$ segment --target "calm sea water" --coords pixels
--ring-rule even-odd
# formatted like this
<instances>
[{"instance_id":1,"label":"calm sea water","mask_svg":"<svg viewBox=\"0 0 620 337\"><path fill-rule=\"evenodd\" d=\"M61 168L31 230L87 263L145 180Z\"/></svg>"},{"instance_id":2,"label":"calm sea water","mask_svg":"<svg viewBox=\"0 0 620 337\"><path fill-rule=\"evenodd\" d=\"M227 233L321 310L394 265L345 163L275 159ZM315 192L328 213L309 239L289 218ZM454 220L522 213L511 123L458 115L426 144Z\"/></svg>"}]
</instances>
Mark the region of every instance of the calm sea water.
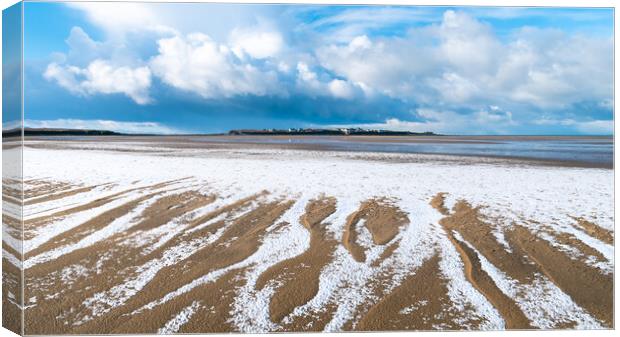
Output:
<instances>
[{"instance_id":1,"label":"calm sea water","mask_svg":"<svg viewBox=\"0 0 620 337\"><path fill-rule=\"evenodd\" d=\"M400 153L442 154L476 156L506 157L517 158L575 162L607 167L611 167L613 163L613 138L574 137L553 139L533 139L525 137L521 139L485 139L485 140L461 138L455 141L436 140L438 141L426 140L422 142L401 142L395 141L383 142L361 141L349 141L344 138L315 137L279 138L245 136L247 137L225 138L198 137L195 141L246 143L287 144L313 145L322 148L341 151L385 152Z\"/></svg>"},{"instance_id":2,"label":"calm sea water","mask_svg":"<svg viewBox=\"0 0 620 337\"><path fill-rule=\"evenodd\" d=\"M438 137L409 139L415 142L399 141L397 137L377 141L361 139L352 140L347 137L293 137L243 136L239 137L213 136L128 137L70 136L43 137L52 140L91 141L121 141L178 142L219 143L256 144L302 146L310 146L316 149L342 151L375 152L436 154L475 156L504 157L571 162L589 166L612 168L613 164L613 137L488 137L484 138L466 137Z\"/></svg>"}]
</instances>

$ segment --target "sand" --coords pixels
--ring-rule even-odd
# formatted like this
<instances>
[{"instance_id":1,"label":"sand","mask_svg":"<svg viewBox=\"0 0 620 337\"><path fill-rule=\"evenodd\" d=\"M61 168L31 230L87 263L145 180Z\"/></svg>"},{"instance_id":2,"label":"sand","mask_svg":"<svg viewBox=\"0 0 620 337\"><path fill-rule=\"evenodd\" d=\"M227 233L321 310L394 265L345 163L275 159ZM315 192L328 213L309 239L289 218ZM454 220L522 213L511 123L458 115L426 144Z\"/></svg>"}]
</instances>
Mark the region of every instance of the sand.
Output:
<instances>
[{"instance_id":1,"label":"sand","mask_svg":"<svg viewBox=\"0 0 620 337\"><path fill-rule=\"evenodd\" d=\"M3 260L3 305L8 314L24 308L26 334L187 333L226 332L541 329L590 329L613 328L613 208L610 170L490 162L452 165L452 160L382 160L384 154L351 154L315 151L237 149L233 151L184 149L175 154L154 152L76 149L57 141L46 148L26 147L25 160L31 169L25 172L24 245L19 245L20 224L9 212L15 206L10 196L20 191L8 180L5 185ZM90 169L91 175L78 174L72 167L49 160L61 156ZM17 328L19 323L4 315L3 324ZM19 289L22 270L26 287L23 301Z\"/></svg>"}]
</instances>

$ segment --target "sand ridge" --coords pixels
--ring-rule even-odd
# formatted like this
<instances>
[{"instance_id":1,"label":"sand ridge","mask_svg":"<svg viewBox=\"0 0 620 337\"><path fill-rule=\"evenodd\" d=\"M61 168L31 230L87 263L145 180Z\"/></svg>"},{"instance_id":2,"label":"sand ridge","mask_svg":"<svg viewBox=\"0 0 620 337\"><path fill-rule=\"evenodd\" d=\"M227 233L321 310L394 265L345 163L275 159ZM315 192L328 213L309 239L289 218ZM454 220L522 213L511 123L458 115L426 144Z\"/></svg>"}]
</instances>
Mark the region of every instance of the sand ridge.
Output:
<instances>
[{"instance_id":1,"label":"sand ridge","mask_svg":"<svg viewBox=\"0 0 620 337\"><path fill-rule=\"evenodd\" d=\"M364 262L366 259L366 255L362 246L357 241L358 232L356 228L361 222L370 232L374 243L378 245L384 245L391 241L399 231L400 227L410 222L405 214L385 199L374 199L363 202L358 210L350 216L347 222L343 236L343 244L350 252L357 262ZM393 250L398 247L392 247Z\"/></svg>"},{"instance_id":2,"label":"sand ridge","mask_svg":"<svg viewBox=\"0 0 620 337\"><path fill-rule=\"evenodd\" d=\"M264 272L257 281L256 287L261 290L268 281L273 280L281 284L274 293L269 305L270 319L275 322L279 322L295 308L309 301L317 294L319 287L319 276L323 267L330 262L337 241L328 234L322 221L334 212L336 202L334 198L327 198L310 201L306 207L306 213L301 216L300 221L310 232L310 247L302 254L292 259L283 261ZM289 323L287 327L292 330L303 330L304 325ZM313 329L321 329L320 325L313 323Z\"/></svg>"},{"instance_id":3,"label":"sand ridge","mask_svg":"<svg viewBox=\"0 0 620 337\"><path fill-rule=\"evenodd\" d=\"M500 310L509 328L531 328L527 319L516 304L498 289L493 280L481 269L477 254L468 245L473 246L487 259L506 274L521 282L532 283L536 275L542 273L579 304L610 326L614 326L610 315L613 297L612 292L613 281L611 277L579 260L572 258L566 253L554 248L550 243L538 237L526 227L517 224L505 232L505 236L512 251L510 253L493 238L492 231L493 227L484 221L476 208L472 208L466 201L457 201L452 213L443 206L444 194L437 194L430 203L447 216L440 221L446 230L446 234L457 249L466 266L466 273L473 284ZM605 259L602 255L573 236L566 233L557 233L547 226L543 226L546 233L575 249L580 249L601 259ZM465 239L457 239L453 233L457 234ZM585 284L590 284L587 290ZM461 240L468 240L466 244Z\"/></svg>"}]
</instances>

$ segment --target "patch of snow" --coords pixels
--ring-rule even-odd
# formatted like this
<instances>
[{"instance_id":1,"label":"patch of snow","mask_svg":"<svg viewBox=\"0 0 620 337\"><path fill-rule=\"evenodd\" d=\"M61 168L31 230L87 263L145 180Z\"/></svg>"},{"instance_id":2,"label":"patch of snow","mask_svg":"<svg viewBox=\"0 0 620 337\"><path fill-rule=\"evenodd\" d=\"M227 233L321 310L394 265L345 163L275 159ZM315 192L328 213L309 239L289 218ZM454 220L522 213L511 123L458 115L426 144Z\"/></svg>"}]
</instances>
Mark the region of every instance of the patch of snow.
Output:
<instances>
[{"instance_id":1,"label":"patch of snow","mask_svg":"<svg viewBox=\"0 0 620 337\"><path fill-rule=\"evenodd\" d=\"M174 317L169 321L163 327L158 330L158 334L170 334L177 333L182 326L189 321L195 312L197 310L201 307L198 301L194 301L192 304L186 307Z\"/></svg>"}]
</instances>

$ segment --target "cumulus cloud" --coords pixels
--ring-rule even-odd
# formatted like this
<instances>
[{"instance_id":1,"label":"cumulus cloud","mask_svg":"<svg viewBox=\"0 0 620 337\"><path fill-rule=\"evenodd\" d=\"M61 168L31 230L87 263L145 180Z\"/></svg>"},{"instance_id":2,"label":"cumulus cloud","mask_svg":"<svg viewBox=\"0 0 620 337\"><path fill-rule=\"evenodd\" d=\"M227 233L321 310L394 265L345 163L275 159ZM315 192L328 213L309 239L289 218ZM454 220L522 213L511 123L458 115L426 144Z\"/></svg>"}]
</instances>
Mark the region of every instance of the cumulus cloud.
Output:
<instances>
[{"instance_id":1,"label":"cumulus cloud","mask_svg":"<svg viewBox=\"0 0 620 337\"><path fill-rule=\"evenodd\" d=\"M354 37L348 44L340 45L331 45L319 48L317 52L317 57L321 66L343 78L377 90L382 93L392 97L400 97L410 95L410 90L414 85L411 77L420 72L420 64L424 62L424 53L417 51L415 46L409 45L400 40L388 40L372 41L366 35ZM412 62L412 54L419 58L416 62Z\"/></svg>"},{"instance_id":2,"label":"cumulus cloud","mask_svg":"<svg viewBox=\"0 0 620 337\"><path fill-rule=\"evenodd\" d=\"M146 3L126 2L80 2L68 2L67 6L83 11L89 20L106 31L110 35L117 37L124 34L129 31L134 31L147 30L163 32L175 32L174 28L161 24L163 16Z\"/></svg>"},{"instance_id":3,"label":"cumulus cloud","mask_svg":"<svg viewBox=\"0 0 620 337\"><path fill-rule=\"evenodd\" d=\"M124 133L141 134L177 134L183 131L154 122L129 122L109 120L93 120L71 119L56 119L54 120L25 120L24 123L25 127L30 128L48 128L77 129L104 130Z\"/></svg>"},{"instance_id":4,"label":"cumulus cloud","mask_svg":"<svg viewBox=\"0 0 620 337\"><path fill-rule=\"evenodd\" d=\"M560 126L569 127L580 133L587 134L592 134L609 135L613 134L614 128L614 120L584 120L580 121L570 118L563 119L545 118L541 118L533 121L533 124L539 125L552 126Z\"/></svg>"},{"instance_id":5,"label":"cumulus cloud","mask_svg":"<svg viewBox=\"0 0 620 337\"><path fill-rule=\"evenodd\" d=\"M331 94L335 97L349 99L354 96L354 90L351 84L346 81L338 79L334 79L328 83L328 88Z\"/></svg>"},{"instance_id":6,"label":"cumulus cloud","mask_svg":"<svg viewBox=\"0 0 620 337\"><path fill-rule=\"evenodd\" d=\"M148 67L141 67L133 68L122 66L115 66L104 60L94 60L85 68L81 68L74 66L52 63L47 66L44 76L47 80L54 81L64 88L74 93L82 95L105 94L123 94L129 97L138 104L146 104L152 101L148 94L148 90L151 84L151 73Z\"/></svg>"},{"instance_id":7,"label":"cumulus cloud","mask_svg":"<svg viewBox=\"0 0 620 337\"><path fill-rule=\"evenodd\" d=\"M481 77L493 72L497 64L502 59L502 48L501 44L488 25L484 24L464 13L450 10L444 12L442 24L434 31L440 42L438 49L436 51L441 60L445 60L455 71L465 74Z\"/></svg>"},{"instance_id":8,"label":"cumulus cloud","mask_svg":"<svg viewBox=\"0 0 620 337\"><path fill-rule=\"evenodd\" d=\"M278 86L276 72L272 70L261 70L250 63L236 62L234 53L225 45L219 44L212 40L208 35L200 33L193 33L186 36L177 36L158 40L159 54L152 58L149 64L155 75L161 78L164 83L179 89L196 93L205 98L227 97L250 94L260 96L274 94L282 95L286 94L284 88Z\"/></svg>"},{"instance_id":9,"label":"cumulus cloud","mask_svg":"<svg viewBox=\"0 0 620 337\"><path fill-rule=\"evenodd\" d=\"M65 41L69 48L69 52L65 55L62 58L78 65L84 65L95 59L100 58L108 54L106 47L103 43L94 40L80 27L76 26L72 28L68 37Z\"/></svg>"},{"instance_id":10,"label":"cumulus cloud","mask_svg":"<svg viewBox=\"0 0 620 337\"><path fill-rule=\"evenodd\" d=\"M363 87L355 83L349 81L331 77L326 75L322 80L317 73L310 69L309 65L304 62L299 62L297 65L297 87L303 91L313 96L329 96L340 99L345 99L349 100L361 96L364 91Z\"/></svg>"},{"instance_id":11,"label":"cumulus cloud","mask_svg":"<svg viewBox=\"0 0 620 337\"><path fill-rule=\"evenodd\" d=\"M413 29L404 37L394 37L370 38L364 35L355 37L347 43L331 44L318 49L317 57L321 65L341 77L355 81L384 94L425 104L434 105L443 103L474 108L490 104L524 103L539 108L563 108L584 100L602 101L611 97L613 89L612 72L612 39L568 35L560 31L549 29L522 28L504 40L495 35L491 27L462 12L448 10L444 13L441 23Z\"/></svg>"},{"instance_id":12,"label":"cumulus cloud","mask_svg":"<svg viewBox=\"0 0 620 337\"><path fill-rule=\"evenodd\" d=\"M514 100L524 102L530 102L536 105L547 108L561 107L576 102L586 100L601 101L612 97L613 87L612 73L613 63L611 56L613 52L613 44L611 40L598 38L587 38L583 36L568 36L560 31L525 28L515 34L516 40L508 45L508 61L502 64L498 71L496 86L509 97Z\"/></svg>"},{"instance_id":13,"label":"cumulus cloud","mask_svg":"<svg viewBox=\"0 0 620 337\"><path fill-rule=\"evenodd\" d=\"M299 86L311 88L312 90L317 91L321 88L322 84L319 82L317 74L311 70L308 65L304 62L299 62L297 65L297 69L298 75L297 80Z\"/></svg>"},{"instance_id":14,"label":"cumulus cloud","mask_svg":"<svg viewBox=\"0 0 620 337\"><path fill-rule=\"evenodd\" d=\"M447 133L473 129L483 132L508 132L522 125L553 125L536 122L537 115L548 112L559 125L583 132L609 129L606 119L613 108L613 39L547 28L524 27L498 33L493 25L473 15L474 10L447 10L438 15L438 9L370 8L346 8L330 13L314 13L316 20L299 19L310 17L305 8L282 12L273 9L268 20L252 13L257 24L248 26L249 19L217 25L226 29L217 33L212 23L185 31L174 29L164 7L144 4L132 4L114 13L119 4L70 4L83 11L93 23L104 29L108 40L94 41L80 27L73 27L66 41L70 49L62 58L48 65L44 77L78 95L124 94L139 104L153 103L149 92L153 79L159 79L164 86L196 94L205 99L233 99L238 95L291 97L306 96L351 102L399 102L398 112L412 110L412 122L400 115L385 113L376 116L377 125ZM580 118L579 104L607 112L588 118ZM276 17L275 12L282 16L301 12L302 16ZM148 43L135 43L135 36L146 39ZM148 51L130 52L150 44ZM127 34L148 31L151 35Z\"/></svg>"},{"instance_id":15,"label":"cumulus cloud","mask_svg":"<svg viewBox=\"0 0 620 337\"><path fill-rule=\"evenodd\" d=\"M464 77L454 72L446 72L441 75L441 77L435 78L431 78L428 80L429 86L437 91L437 93L442 99L444 101L452 103L461 103L470 102L475 97L483 94L475 81Z\"/></svg>"},{"instance_id":16,"label":"cumulus cloud","mask_svg":"<svg viewBox=\"0 0 620 337\"><path fill-rule=\"evenodd\" d=\"M280 33L276 31L272 31L264 30L260 27L253 27L249 28L236 28L231 32L230 41L231 48L236 55L240 58L243 58L246 54L255 59L263 59L276 56L280 52L283 47L284 42Z\"/></svg>"}]
</instances>

